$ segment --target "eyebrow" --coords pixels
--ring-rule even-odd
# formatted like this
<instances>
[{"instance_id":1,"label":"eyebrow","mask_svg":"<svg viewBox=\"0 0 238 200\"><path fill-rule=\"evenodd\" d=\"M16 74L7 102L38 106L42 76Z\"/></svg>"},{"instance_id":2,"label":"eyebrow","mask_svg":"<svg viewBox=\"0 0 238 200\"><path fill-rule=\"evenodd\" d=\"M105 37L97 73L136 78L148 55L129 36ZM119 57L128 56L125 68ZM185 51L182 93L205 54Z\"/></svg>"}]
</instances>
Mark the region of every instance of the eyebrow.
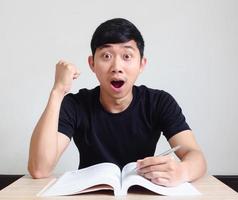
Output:
<instances>
[{"instance_id":1,"label":"eyebrow","mask_svg":"<svg viewBox=\"0 0 238 200\"><path fill-rule=\"evenodd\" d=\"M111 44L105 44L97 48L101 49L113 47L112 46ZM128 49L133 49L131 50L135 51L135 48L129 45L122 45L123 48Z\"/></svg>"}]
</instances>

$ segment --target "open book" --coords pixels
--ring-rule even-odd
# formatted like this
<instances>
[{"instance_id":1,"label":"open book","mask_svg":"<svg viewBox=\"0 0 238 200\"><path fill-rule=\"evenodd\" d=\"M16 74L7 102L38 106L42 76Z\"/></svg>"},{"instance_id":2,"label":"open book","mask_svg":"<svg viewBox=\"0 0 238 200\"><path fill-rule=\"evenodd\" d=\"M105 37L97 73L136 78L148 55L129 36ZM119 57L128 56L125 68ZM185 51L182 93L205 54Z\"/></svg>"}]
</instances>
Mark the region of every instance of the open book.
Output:
<instances>
[{"instance_id":1,"label":"open book","mask_svg":"<svg viewBox=\"0 0 238 200\"><path fill-rule=\"evenodd\" d=\"M136 173L136 162L126 164L121 172L120 168L118 166L112 163L102 163L98 164L79 170L67 172L65 173L57 179L54 180L54 182L49 184L38 193L38 196L47 196L70 195L77 194L94 191L103 190L113 190L115 196L126 195L129 188L134 185L138 185L148 189L153 192L163 195L173 196L182 195L196 195L201 194L189 183L184 183L178 186L174 187L166 187L157 185L148 180L141 176Z\"/></svg>"}]
</instances>

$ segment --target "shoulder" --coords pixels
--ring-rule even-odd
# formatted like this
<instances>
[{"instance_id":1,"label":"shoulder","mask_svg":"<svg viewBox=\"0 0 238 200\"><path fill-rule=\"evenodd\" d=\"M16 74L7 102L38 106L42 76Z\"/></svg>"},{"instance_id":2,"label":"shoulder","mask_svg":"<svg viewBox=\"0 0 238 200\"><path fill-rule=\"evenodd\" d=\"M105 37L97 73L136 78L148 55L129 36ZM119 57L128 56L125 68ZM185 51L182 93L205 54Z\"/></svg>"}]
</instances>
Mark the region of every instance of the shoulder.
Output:
<instances>
[{"instance_id":1,"label":"shoulder","mask_svg":"<svg viewBox=\"0 0 238 200\"><path fill-rule=\"evenodd\" d=\"M66 106L76 106L88 104L92 100L98 95L99 91L99 87L95 87L97 88L89 89L84 88L79 90L78 93L72 94L74 93L68 93L64 98L62 104Z\"/></svg>"},{"instance_id":2,"label":"shoulder","mask_svg":"<svg viewBox=\"0 0 238 200\"><path fill-rule=\"evenodd\" d=\"M135 86L134 88L134 92L136 97L136 101L138 102L147 108L153 109L152 110L152 112L159 113L163 113L167 111L167 109L171 109L174 107L178 106L177 102L176 101L171 94L163 90L149 88L143 85L139 86Z\"/></svg>"},{"instance_id":3,"label":"shoulder","mask_svg":"<svg viewBox=\"0 0 238 200\"><path fill-rule=\"evenodd\" d=\"M140 99L141 97L147 99L155 100L160 101L166 101L170 99L173 99L172 95L167 92L163 90L150 88L146 86L142 85L140 86L134 86L134 90L138 97L139 95Z\"/></svg>"},{"instance_id":4,"label":"shoulder","mask_svg":"<svg viewBox=\"0 0 238 200\"><path fill-rule=\"evenodd\" d=\"M84 88L79 90L78 93L72 94L74 93L71 93L67 94L64 98L64 100L68 101L72 101L79 102L84 100L88 100L90 98L94 98L99 92L99 87L96 87L92 89L88 89Z\"/></svg>"}]
</instances>

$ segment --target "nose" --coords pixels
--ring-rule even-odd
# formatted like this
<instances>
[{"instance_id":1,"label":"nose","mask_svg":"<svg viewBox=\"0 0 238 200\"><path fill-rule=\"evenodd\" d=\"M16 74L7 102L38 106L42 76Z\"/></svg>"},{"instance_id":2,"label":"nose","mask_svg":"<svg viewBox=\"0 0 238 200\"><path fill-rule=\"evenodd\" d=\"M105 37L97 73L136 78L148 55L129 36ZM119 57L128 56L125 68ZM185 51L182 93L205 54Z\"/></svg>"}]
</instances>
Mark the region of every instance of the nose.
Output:
<instances>
[{"instance_id":1,"label":"nose","mask_svg":"<svg viewBox=\"0 0 238 200\"><path fill-rule=\"evenodd\" d=\"M112 61L111 72L114 73L123 73L122 64L122 63L119 58L115 58L113 62Z\"/></svg>"}]
</instances>

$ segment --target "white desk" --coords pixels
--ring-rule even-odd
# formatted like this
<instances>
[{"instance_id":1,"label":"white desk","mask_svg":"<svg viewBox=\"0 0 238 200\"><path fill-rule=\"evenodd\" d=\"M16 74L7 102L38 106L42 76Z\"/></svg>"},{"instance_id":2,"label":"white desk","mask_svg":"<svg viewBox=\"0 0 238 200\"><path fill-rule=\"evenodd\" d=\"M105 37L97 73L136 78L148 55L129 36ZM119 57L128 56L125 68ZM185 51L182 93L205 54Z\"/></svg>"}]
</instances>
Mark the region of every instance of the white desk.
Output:
<instances>
[{"instance_id":1,"label":"white desk","mask_svg":"<svg viewBox=\"0 0 238 200\"><path fill-rule=\"evenodd\" d=\"M45 198L36 197L36 194L54 177L43 179L33 179L29 176L24 176L13 183L7 187L0 191L0 199L3 200L15 199L20 200L33 200L39 199L43 200L48 199L56 199L73 200L77 199L90 200L98 199L103 200L110 200L114 199L127 200L136 200L140 199L145 200L175 200L173 199L187 200L185 199L194 200L238 200L238 193L233 190L221 182L217 179L211 176L206 176L192 183L202 194L198 196L176 197L161 196L153 193L142 191L143 192L130 193L126 196L120 197L114 197L113 193L101 192L91 193L72 196L51 197Z\"/></svg>"}]
</instances>

